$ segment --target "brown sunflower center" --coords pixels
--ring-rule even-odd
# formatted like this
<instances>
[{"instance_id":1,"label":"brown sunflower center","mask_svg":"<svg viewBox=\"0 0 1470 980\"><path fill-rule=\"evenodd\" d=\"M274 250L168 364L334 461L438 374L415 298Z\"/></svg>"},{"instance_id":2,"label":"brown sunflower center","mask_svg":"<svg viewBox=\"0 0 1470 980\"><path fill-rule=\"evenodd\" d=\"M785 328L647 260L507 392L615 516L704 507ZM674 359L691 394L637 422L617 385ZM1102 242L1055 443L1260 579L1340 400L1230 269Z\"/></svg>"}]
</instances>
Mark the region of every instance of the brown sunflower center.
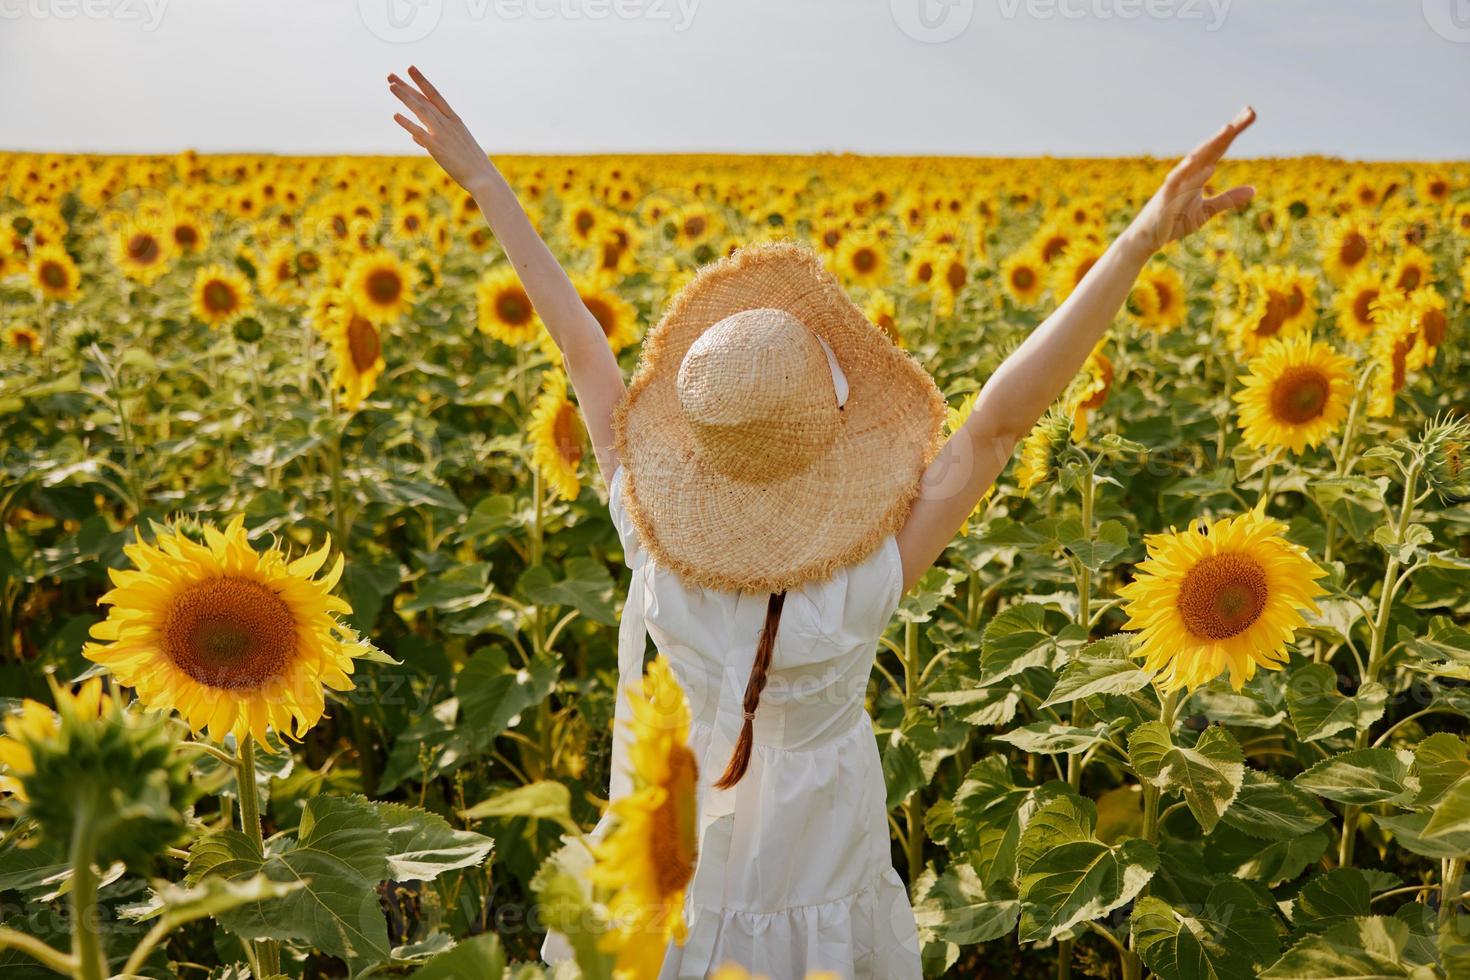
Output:
<instances>
[{"instance_id":1,"label":"brown sunflower center","mask_svg":"<svg viewBox=\"0 0 1470 980\"><path fill-rule=\"evenodd\" d=\"M1425 337L1426 343L1431 347L1438 347L1443 341L1447 327L1447 319L1444 312L1436 309L1430 309L1423 314L1420 325Z\"/></svg>"},{"instance_id":2,"label":"brown sunflower center","mask_svg":"<svg viewBox=\"0 0 1470 980\"><path fill-rule=\"evenodd\" d=\"M1049 264L1068 247L1069 241L1065 236L1051 236L1043 245L1041 251L1041 257L1043 261Z\"/></svg>"},{"instance_id":3,"label":"brown sunflower center","mask_svg":"<svg viewBox=\"0 0 1470 980\"><path fill-rule=\"evenodd\" d=\"M386 268L372 270L366 278L365 286L368 294L374 303L387 306L397 302L402 293L403 285L401 278L395 270Z\"/></svg>"},{"instance_id":4,"label":"brown sunflower center","mask_svg":"<svg viewBox=\"0 0 1470 980\"><path fill-rule=\"evenodd\" d=\"M1353 307L1354 316L1360 324L1371 324L1374 320L1372 307L1378 298L1380 293L1378 289L1364 289L1354 298Z\"/></svg>"},{"instance_id":5,"label":"brown sunflower center","mask_svg":"<svg viewBox=\"0 0 1470 980\"><path fill-rule=\"evenodd\" d=\"M683 229L685 236L691 238L696 238L702 235L705 231L707 227L707 222L705 218L701 216L694 216L689 218L684 222Z\"/></svg>"},{"instance_id":6,"label":"brown sunflower center","mask_svg":"<svg viewBox=\"0 0 1470 980\"><path fill-rule=\"evenodd\" d=\"M600 297L583 297L584 304L602 329L605 335L610 336L617 326L616 318L610 304Z\"/></svg>"},{"instance_id":7,"label":"brown sunflower center","mask_svg":"<svg viewBox=\"0 0 1470 980\"><path fill-rule=\"evenodd\" d=\"M66 270L59 262L48 261L41 264L39 271L39 277L46 286L53 289L61 289L67 287L68 277Z\"/></svg>"},{"instance_id":8,"label":"brown sunflower center","mask_svg":"<svg viewBox=\"0 0 1470 980\"><path fill-rule=\"evenodd\" d=\"M177 668L199 683L226 690L257 689L285 673L296 654L297 624L289 606L276 592L253 580L229 576L198 581L178 595L170 606L162 630L162 645L167 656Z\"/></svg>"},{"instance_id":9,"label":"brown sunflower center","mask_svg":"<svg viewBox=\"0 0 1470 980\"><path fill-rule=\"evenodd\" d=\"M951 291L957 292L966 285L967 273L963 264L957 261L950 263L946 271L946 282Z\"/></svg>"},{"instance_id":10,"label":"brown sunflower center","mask_svg":"<svg viewBox=\"0 0 1470 980\"><path fill-rule=\"evenodd\" d=\"M370 321L360 316L353 315L347 327L347 340L354 368L360 373L367 371L375 365L379 357L381 349L381 341L378 332Z\"/></svg>"},{"instance_id":11,"label":"brown sunflower center","mask_svg":"<svg viewBox=\"0 0 1470 980\"><path fill-rule=\"evenodd\" d=\"M496 301L495 307L498 318L504 323L517 326L525 324L530 320L532 309L530 302L523 292L518 289L513 288L502 292Z\"/></svg>"},{"instance_id":12,"label":"brown sunflower center","mask_svg":"<svg viewBox=\"0 0 1470 980\"><path fill-rule=\"evenodd\" d=\"M191 226L187 225L179 225L174 230L174 241L181 247L185 249L191 249L199 243L199 236L197 230Z\"/></svg>"},{"instance_id":13,"label":"brown sunflower center","mask_svg":"<svg viewBox=\"0 0 1470 980\"><path fill-rule=\"evenodd\" d=\"M1319 369L1309 366L1297 366L1286 369L1271 387L1271 409L1275 420L1293 425L1303 425L1320 417L1325 410L1330 392L1330 381Z\"/></svg>"},{"instance_id":14,"label":"brown sunflower center","mask_svg":"<svg viewBox=\"0 0 1470 980\"><path fill-rule=\"evenodd\" d=\"M1343 238L1340 245L1339 254L1341 262L1347 266L1353 266L1360 262L1368 253L1368 242L1362 234L1357 232L1351 232Z\"/></svg>"},{"instance_id":15,"label":"brown sunflower center","mask_svg":"<svg viewBox=\"0 0 1470 980\"><path fill-rule=\"evenodd\" d=\"M1268 585L1264 569L1254 558L1238 554L1219 554L1203 558L1188 572L1180 588L1177 605L1187 629L1195 636L1211 640L1224 640L1244 632L1261 616L1268 598Z\"/></svg>"},{"instance_id":16,"label":"brown sunflower center","mask_svg":"<svg viewBox=\"0 0 1470 980\"><path fill-rule=\"evenodd\" d=\"M552 435L558 455L570 465L575 466L580 462L583 454L580 425L575 408L569 404L563 404L557 414Z\"/></svg>"},{"instance_id":17,"label":"brown sunflower center","mask_svg":"<svg viewBox=\"0 0 1470 980\"><path fill-rule=\"evenodd\" d=\"M1030 268L1022 266L1012 271L1011 280L1016 289L1020 291L1025 291L1030 289L1036 283L1036 275Z\"/></svg>"},{"instance_id":18,"label":"brown sunflower center","mask_svg":"<svg viewBox=\"0 0 1470 980\"><path fill-rule=\"evenodd\" d=\"M664 802L652 815L650 849L660 895L671 896L684 889L692 878L697 856L697 814L694 806L697 766L692 752L686 746L678 745L673 748L668 759L669 771L667 796Z\"/></svg>"},{"instance_id":19,"label":"brown sunflower center","mask_svg":"<svg viewBox=\"0 0 1470 980\"><path fill-rule=\"evenodd\" d=\"M1174 296L1172 288L1167 284L1156 280L1152 284L1158 299L1160 310L1165 311L1171 309Z\"/></svg>"},{"instance_id":20,"label":"brown sunflower center","mask_svg":"<svg viewBox=\"0 0 1470 980\"><path fill-rule=\"evenodd\" d=\"M1409 292L1417 289L1422 279L1422 272L1417 266L1409 265L1403 269L1396 283L1396 287L1402 291Z\"/></svg>"},{"instance_id":21,"label":"brown sunflower center","mask_svg":"<svg viewBox=\"0 0 1470 980\"><path fill-rule=\"evenodd\" d=\"M861 247L854 252L852 258L852 265L855 271L860 274L866 274L876 270L878 263L877 255L871 248Z\"/></svg>"},{"instance_id":22,"label":"brown sunflower center","mask_svg":"<svg viewBox=\"0 0 1470 980\"><path fill-rule=\"evenodd\" d=\"M591 211L583 210L576 213L574 225L579 234L585 235L595 227L596 223L596 217Z\"/></svg>"},{"instance_id":23,"label":"brown sunflower center","mask_svg":"<svg viewBox=\"0 0 1470 980\"><path fill-rule=\"evenodd\" d=\"M159 243L155 237L150 234L140 233L131 236L126 243L126 251L129 258L140 265L148 265L158 260L161 254Z\"/></svg>"},{"instance_id":24,"label":"brown sunflower center","mask_svg":"<svg viewBox=\"0 0 1470 980\"><path fill-rule=\"evenodd\" d=\"M1276 335L1284 325L1289 307L1289 301L1279 293L1272 291L1268 295L1265 311L1257 327L1256 334L1260 337L1271 337Z\"/></svg>"},{"instance_id":25,"label":"brown sunflower center","mask_svg":"<svg viewBox=\"0 0 1470 980\"><path fill-rule=\"evenodd\" d=\"M234 290L230 284L221 280L211 280L205 284L202 293L202 298L207 309L214 313L228 313L233 311L237 304L237 298Z\"/></svg>"},{"instance_id":26,"label":"brown sunflower center","mask_svg":"<svg viewBox=\"0 0 1470 980\"><path fill-rule=\"evenodd\" d=\"M1303 310L1306 304L1306 296L1305 292L1300 284L1293 284L1292 288L1287 301L1287 312L1289 316L1295 316Z\"/></svg>"},{"instance_id":27,"label":"brown sunflower center","mask_svg":"<svg viewBox=\"0 0 1470 980\"><path fill-rule=\"evenodd\" d=\"M1091 257L1080 262L1073 272L1073 286L1079 285L1088 273L1096 263L1096 258Z\"/></svg>"}]
</instances>

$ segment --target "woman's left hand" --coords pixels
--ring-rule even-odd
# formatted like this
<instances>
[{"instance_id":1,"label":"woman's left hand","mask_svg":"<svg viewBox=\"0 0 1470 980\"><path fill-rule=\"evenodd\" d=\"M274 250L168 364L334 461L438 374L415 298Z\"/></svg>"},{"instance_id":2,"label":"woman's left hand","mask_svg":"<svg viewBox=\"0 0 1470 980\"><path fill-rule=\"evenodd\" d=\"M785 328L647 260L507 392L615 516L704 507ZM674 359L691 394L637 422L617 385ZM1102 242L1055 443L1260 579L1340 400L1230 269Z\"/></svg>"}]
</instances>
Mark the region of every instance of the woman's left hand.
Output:
<instances>
[{"instance_id":1,"label":"woman's left hand","mask_svg":"<svg viewBox=\"0 0 1470 980\"><path fill-rule=\"evenodd\" d=\"M1235 138L1255 121L1255 111L1248 106L1214 136L1200 145L1174 167L1161 187L1140 212L1126 234L1152 252L1199 229L1217 214L1246 207L1256 191L1251 186L1238 186L1211 197L1204 197L1204 187Z\"/></svg>"}]
</instances>

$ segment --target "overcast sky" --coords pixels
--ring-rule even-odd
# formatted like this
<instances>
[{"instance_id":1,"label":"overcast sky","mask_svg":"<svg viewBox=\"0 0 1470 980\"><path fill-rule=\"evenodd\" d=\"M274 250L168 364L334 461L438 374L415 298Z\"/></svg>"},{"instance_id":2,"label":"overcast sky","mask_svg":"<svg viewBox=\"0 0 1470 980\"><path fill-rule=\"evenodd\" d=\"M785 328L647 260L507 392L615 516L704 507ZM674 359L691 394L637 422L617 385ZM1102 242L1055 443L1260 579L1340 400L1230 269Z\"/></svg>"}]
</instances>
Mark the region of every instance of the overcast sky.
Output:
<instances>
[{"instance_id":1,"label":"overcast sky","mask_svg":"<svg viewBox=\"0 0 1470 980\"><path fill-rule=\"evenodd\" d=\"M1319 153L1365 158L1470 159L1465 100L1470 90L1470 0L0 0L0 148L127 151L417 152L392 123L384 73L415 61L437 80L491 151L555 152L665 150L1098 155L1177 152L1252 101L1262 121L1239 147L1244 155Z\"/></svg>"}]
</instances>

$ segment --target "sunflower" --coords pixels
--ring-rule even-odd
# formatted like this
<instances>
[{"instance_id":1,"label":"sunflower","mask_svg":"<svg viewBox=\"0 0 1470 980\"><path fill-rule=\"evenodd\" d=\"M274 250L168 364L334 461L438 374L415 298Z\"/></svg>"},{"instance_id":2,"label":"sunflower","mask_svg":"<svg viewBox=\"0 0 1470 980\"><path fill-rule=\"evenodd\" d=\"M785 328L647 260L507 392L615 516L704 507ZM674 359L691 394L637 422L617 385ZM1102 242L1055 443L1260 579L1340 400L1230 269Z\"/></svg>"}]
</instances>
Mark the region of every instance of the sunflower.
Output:
<instances>
[{"instance_id":1,"label":"sunflower","mask_svg":"<svg viewBox=\"0 0 1470 980\"><path fill-rule=\"evenodd\" d=\"M4 732L0 736L0 793L8 794L24 802L29 798L25 788L27 778L36 775L35 758L30 745L47 739L60 729L62 721L61 715L37 701L27 698L21 701L17 709L5 717L3 723ZM95 676L83 682L74 693L58 686L53 689L59 706L81 722L94 721L116 710L117 702L103 697L102 678Z\"/></svg>"},{"instance_id":2,"label":"sunflower","mask_svg":"<svg viewBox=\"0 0 1470 980\"><path fill-rule=\"evenodd\" d=\"M579 494L579 467L584 454L584 438L583 425L575 405L567 399L567 378L560 370L547 371L542 389L533 406L527 434L532 448L532 465L560 499L574 500Z\"/></svg>"},{"instance_id":3,"label":"sunflower","mask_svg":"<svg viewBox=\"0 0 1470 980\"><path fill-rule=\"evenodd\" d=\"M74 301L79 295L80 274L75 262L59 245L47 245L36 249L30 268L33 282L45 300L69 302Z\"/></svg>"},{"instance_id":4,"label":"sunflower","mask_svg":"<svg viewBox=\"0 0 1470 980\"><path fill-rule=\"evenodd\" d=\"M289 303L296 301L301 285L301 277L295 247L289 242L280 242L272 247L267 254L259 271L258 282L262 293L270 302Z\"/></svg>"},{"instance_id":5,"label":"sunflower","mask_svg":"<svg viewBox=\"0 0 1470 980\"><path fill-rule=\"evenodd\" d=\"M1153 295L1140 301L1140 305L1146 312L1138 317L1145 327L1163 332L1172 331L1183 324L1186 312L1185 287L1181 275L1171 265L1151 264L1142 273L1135 291L1146 290Z\"/></svg>"},{"instance_id":6,"label":"sunflower","mask_svg":"<svg viewBox=\"0 0 1470 980\"><path fill-rule=\"evenodd\" d=\"M584 305L601 328L612 350L616 353L637 342L640 336L637 313L633 306L613 291L600 289L591 278L580 278L575 285Z\"/></svg>"},{"instance_id":7,"label":"sunflower","mask_svg":"<svg viewBox=\"0 0 1470 980\"><path fill-rule=\"evenodd\" d=\"M1379 277L1368 270L1362 270L1349 278L1338 291L1334 299L1338 327L1345 336L1356 341L1366 340L1373 334L1379 320L1378 305L1385 291L1385 285Z\"/></svg>"},{"instance_id":8,"label":"sunflower","mask_svg":"<svg viewBox=\"0 0 1470 980\"><path fill-rule=\"evenodd\" d=\"M937 246L935 253L935 272L931 299L937 317L948 317L953 314L960 294L970 280L969 268L964 256L958 249L947 246Z\"/></svg>"},{"instance_id":9,"label":"sunflower","mask_svg":"<svg viewBox=\"0 0 1470 980\"><path fill-rule=\"evenodd\" d=\"M1053 408L1037 422L1022 444L1016 474L1019 493L1024 496L1050 476L1056 466L1057 458L1071 439L1072 425L1070 416Z\"/></svg>"},{"instance_id":10,"label":"sunflower","mask_svg":"<svg viewBox=\"0 0 1470 980\"><path fill-rule=\"evenodd\" d=\"M850 235L845 238L837 249L833 265L837 274L846 284L869 287L879 287L886 281L888 268L888 256L886 247L871 235Z\"/></svg>"},{"instance_id":11,"label":"sunflower","mask_svg":"<svg viewBox=\"0 0 1470 980\"><path fill-rule=\"evenodd\" d=\"M1470 203L1463 203L1456 206L1449 215L1448 222L1452 231L1461 237L1470 237Z\"/></svg>"},{"instance_id":12,"label":"sunflower","mask_svg":"<svg viewBox=\"0 0 1470 980\"><path fill-rule=\"evenodd\" d=\"M1406 365L1409 370L1421 370L1435 361L1438 349L1443 342L1448 328L1445 300L1435 287L1430 286L1408 294L1396 293L1386 294L1379 304L1377 312L1384 329L1402 338L1408 338L1410 345Z\"/></svg>"},{"instance_id":13,"label":"sunflower","mask_svg":"<svg viewBox=\"0 0 1470 980\"><path fill-rule=\"evenodd\" d=\"M1374 367L1367 403L1367 415L1376 418L1387 418L1394 414L1396 396L1407 384L1410 363L1418 338L1418 331L1413 328L1412 320L1401 316L1389 316L1380 330L1374 332L1368 352Z\"/></svg>"},{"instance_id":14,"label":"sunflower","mask_svg":"<svg viewBox=\"0 0 1470 980\"><path fill-rule=\"evenodd\" d=\"M412 300L407 268L395 255L384 250L377 250L363 255L356 259L348 270L345 288L356 310L378 327L393 323L407 310Z\"/></svg>"},{"instance_id":15,"label":"sunflower","mask_svg":"<svg viewBox=\"0 0 1470 980\"><path fill-rule=\"evenodd\" d=\"M1344 421L1353 395L1352 360L1334 351L1331 347L1304 334L1272 341L1248 364L1248 374L1241 377L1242 388L1232 396L1240 405L1240 423L1245 444L1254 448L1281 447L1299 454L1309 447L1315 447Z\"/></svg>"},{"instance_id":16,"label":"sunflower","mask_svg":"<svg viewBox=\"0 0 1470 980\"><path fill-rule=\"evenodd\" d=\"M1420 174L1416 182L1416 196L1421 203L1438 205L1442 205L1448 202L1452 189L1452 183L1441 171L1428 171Z\"/></svg>"},{"instance_id":17,"label":"sunflower","mask_svg":"<svg viewBox=\"0 0 1470 980\"><path fill-rule=\"evenodd\" d=\"M681 208L670 216L676 240L680 246L687 248L695 248L713 238L720 229L714 214L702 204L694 203Z\"/></svg>"},{"instance_id":18,"label":"sunflower","mask_svg":"<svg viewBox=\"0 0 1470 980\"><path fill-rule=\"evenodd\" d=\"M1339 222L1331 227L1326 236L1322 251L1322 269L1333 282L1346 282L1352 275L1366 270L1372 251L1372 244L1369 232L1356 221L1350 219Z\"/></svg>"},{"instance_id":19,"label":"sunflower","mask_svg":"<svg viewBox=\"0 0 1470 980\"><path fill-rule=\"evenodd\" d=\"M576 196L565 199L561 220L562 232L570 240L581 247L591 247L599 242L606 213L596 202L586 196Z\"/></svg>"},{"instance_id":20,"label":"sunflower","mask_svg":"<svg viewBox=\"0 0 1470 980\"><path fill-rule=\"evenodd\" d=\"M414 240L424 238L431 227L427 209L422 203L416 202L402 205L395 209L392 222L392 231L402 239Z\"/></svg>"},{"instance_id":21,"label":"sunflower","mask_svg":"<svg viewBox=\"0 0 1470 980\"><path fill-rule=\"evenodd\" d=\"M540 331L541 325L530 299L511 265L502 265L492 269L482 277L477 287L477 322L481 331L510 346L514 346L534 340Z\"/></svg>"},{"instance_id":22,"label":"sunflower","mask_svg":"<svg viewBox=\"0 0 1470 980\"><path fill-rule=\"evenodd\" d=\"M1036 250L1027 248L1011 255L1001 264L1002 287L1018 306L1030 308L1037 305L1045 291L1046 285L1043 271L1045 264Z\"/></svg>"},{"instance_id":23,"label":"sunflower","mask_svg":"<svg viewBox=\"0 0 1470 980\"><path fill-rule=\"evenodd\" d=\"M655 977L669 941L682 945L688 935L683 913L685 891L693 877L698 851L697 762L687 744L690 715L688 703L666 659L662 654L651 662L644 680L629 691L634 738L629 751L634 790L611 805L615 828L594 849L595 864L588 875L593 884L612 891L607 906L614 928L603 938L603 949L617 953L617 976Z\"/></svg>"},{"instance_id":24,"label":"sunflower","mask_svg":"<svg viewBox=\"0 0 1470 980\"><path fill-rule=\"evenodd\" d=\"M182 214L175 219L172 224L171 236L174 248L181 254L198 254L207 247L210 237L207 226L197 217L191 214Z\"/></svg>"},{"instance_id":25,"label":"sunflower","mask_svg":"<svg viewBox=\"0 0 1470 980\"><path fill-rule=\"evenodd\" d=\"M1101 258L1103 253L1103 247L1092 240L1076 240L1055 263L1051 281L1052 290L1058 301L1065 299L1080 285L1084 277Z\"/></svg>"},{"instance_id":26,"label":"sunflower","mask_svg":"<svg viewBox=\"0 0 1470 980\"><path fill-rule=\"evenodd\" d=\"M5 341L12 346L23 349L29 354L33 355L38 353L42 346L42 338L40 332L30 325L13 325L5 329L4 334Z\"/></svg>"},{"instance_id":27,"label":"sunflower","mask_svg":"<svg viewBox=\"0 0 1470 980\"><path fill-rule=\"evenodd\" d=\"M868 320L881 329L896 346L904 347L903 337L897 323L896 303L892 295L878 288L870 293L864 308L864 313Z\"/></svg>"},{"instance_id":28,"label":"sunflower","mask_svg":"<svg viewBox=\"0 0 1470 980\"><path fill-rule=\"evenodd\" d=\"M343 406L354 412L375 388L377 380L386 367L382 354L382 342L379 328L349 305L334 307L328 317L324 338L331 344L336 364L333 379L343 394Z\"/></svg>"},{"instance_id":29,"label":"sunflower","mask_svg":"<svg viewBox=\"0 0 1470 980\"><path fill-rule=\"evenodd\" d=\"M212 327L218 327L229 324L249 311L253 305L249 284L244 275L237 270L214 264L198 271L194 282L192 302L192 313L201 321Z\"/></svg>"},{"instance_id":30,"label":"sunflower","mask_svg":"<svg viewBox=\"0 0 1470 980\"><path fill-rule=\"evenodd\" d=\"M1048 223L1039 230L1032 241L1032 250L1041 263L1051 265L1062 257L1067 251L1081 226L1068 228L1058 223Z\"/></svg>"},{"instance_id":31,"label":"sunflower","mask_svg":"<svg viewBox=\"0 0 1470 980\"><path fill-rule=\"evenodd\" d=\"M601 281L611 283L637 271L638 265L635 252L641 239L641 234L630 220L620 217L608 220L597 248L597 260L595 270Z\"/></svg>"},{"instance_id":32,"label":"sunflower","mask_svg":"<svg viewBox=\"0 0 1470 980\"><path fill-rule=\"evenodd\" d=\"M177 527L159 527L154 544L139 540L123 549L135 568L110 572L114 587L98 601L110 607L106 620L92 627L92 637L103 642L85 644L84 656L109 669L119 684L135 689L138 699L151 709L177 711L195 733L205 730L216 742L232 731L238 740L250 734L264 746L267 729L297 739L320 720L325 710L323 686L339 691L351 690L354 660L370 650L338 617L351 613L347 603L331 594L343 571L341 555L325 576L313 577L328 559L329 544L290 563L276 547L258 553L247 540L243 515L234 517L222 531L210 524L203 527L203 544L190 539Z\"/></svg>"},{"instance_id":33,"label":"sunflower","mask_svg":"<svg viewBox=\"0 0 1470 980\"><path fill-rule=\"evenodd\" d=\"M1313 599L1326 593L1315 581L1326 574L1300 548L1281 537L1287 526L1257 510L1207 525L1197 519L1185 530L1146 536L1147 559L1137 567L1137 579L1118 591L1129 619L1124 628L1140 630L1140 642L1133 655L1143 659L1145 668L1156 673L1155 682L1162 690L1193 689L1229 671L1231 684L1237 691L1260 669L1279 670L1287 660L1286 646L1305 622L1301 610L1319 611Z\"/></svg>"},{"instance_id":34,"label":"sunflower","mask_svg":"<svg viewBox=\"0 0 1470 980\"><path fill-rule=\"evenodd\" d=\"M144 285L152 284L166 269L172 253L172 236L162 234L148 222L140 220L131 220L123 223L115 235L112 244L112 259L128 277Z\"/></svg>"},{"instance_id":35,"label":"sunflower","mask_svg":"<svg viewBox=\"0 0 1470 980\"><path fill-rule=\"evenodd\" d=\"M1114 381L1114 368L1111 360L1103 352L1108 339L1105 335L1095 346L1089 355L1072 395L1068 400L1068 407L1072 418L1073 438L1079 442L1087 438L1090 412L1102 406L1106 400Z\"/></svg>"},{"instance_id":36,"label":"sunflower","mask_svg":"<svg viewBox=\"0 0 1470 980\"><path fill-rule=\"evenodd\" d=\"M913 249L907 261L905 273L908 284L915 289L918 295L927 296L933 288L940 256L935 248L929 245L920 245Z\"/></svg>"},{"instance_id":37,"label":"sunflower","mask_svg":"<svg viewBox=\"0 0 1470 980\"><path fill-rule=\"evenodd\" d=\"M1433 260L1422 248L1412 246L1405 249L1396 259L1387 280L1392 289L1405 294L1411 294L1421 289L1432 286L1435 277Z\"/></svg>"}]
</instances>

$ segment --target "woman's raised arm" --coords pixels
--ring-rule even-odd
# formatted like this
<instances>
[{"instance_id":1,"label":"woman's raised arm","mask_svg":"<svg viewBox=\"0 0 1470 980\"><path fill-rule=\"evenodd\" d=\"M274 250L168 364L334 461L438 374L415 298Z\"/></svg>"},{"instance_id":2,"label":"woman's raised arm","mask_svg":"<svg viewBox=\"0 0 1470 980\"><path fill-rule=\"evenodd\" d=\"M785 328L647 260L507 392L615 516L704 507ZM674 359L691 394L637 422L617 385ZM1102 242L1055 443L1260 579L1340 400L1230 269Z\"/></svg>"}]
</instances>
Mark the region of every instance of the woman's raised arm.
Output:
<instances>
[{"instance_id":1,"label":"woman's raised arm","mask_svg":"<svg viewBox=\"0 0 1470 980\"><path fill-rule=\"evenodd\" d=\"M1206 199L1202 189L1235 138L1255 120L1255 112L1249 107L1175 166L1159 190L1089 272L1077 288L987 380L966 423L952 435L926 471L923 490L897 537L904 568L904 589L909 588L940 555L1036 421L1071 381L1126 299L1145 263L1162 245L1196 231L1217 214L1245 206L1255 193L1251 187L1236 187Z\"/></svg>"},{"instance_id":2,"label":"woman's raised arm","mask_svg":"<svg viewBox=\"0 0 1470 980\"><path fill-rule=\"evenodd\" d=\"M551 337L561 351L605 482L610 481L617 463L612 434L611 414L626 390L622 376L605 334L515 198L513 191L447 101L416 67L408 68L412 84L393 73L388 76L389 89L417 117L417 122L400 113L393 118L473 197L512 264Z\"/></svg>"}]
</instances>

